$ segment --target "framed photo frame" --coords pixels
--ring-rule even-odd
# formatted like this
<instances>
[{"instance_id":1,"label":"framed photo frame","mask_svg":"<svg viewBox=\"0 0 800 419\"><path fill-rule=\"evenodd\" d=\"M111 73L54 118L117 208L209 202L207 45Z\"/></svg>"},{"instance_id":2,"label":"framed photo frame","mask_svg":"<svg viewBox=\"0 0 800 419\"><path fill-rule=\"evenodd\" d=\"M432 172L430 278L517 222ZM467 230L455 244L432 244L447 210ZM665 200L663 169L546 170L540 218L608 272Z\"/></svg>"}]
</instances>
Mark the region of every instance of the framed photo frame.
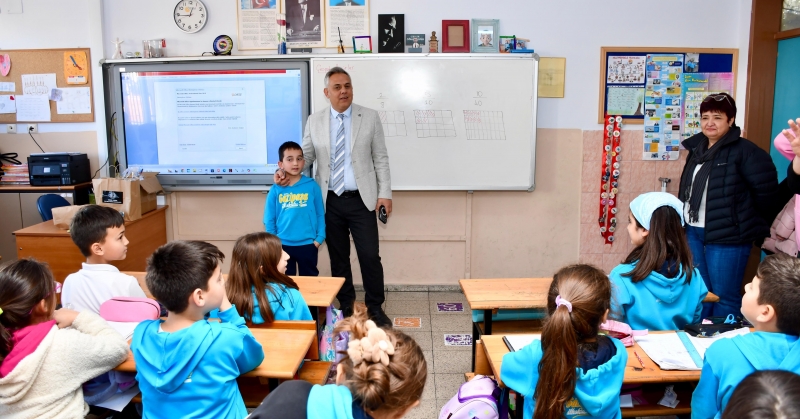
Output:
<instances>
[{"instance_id":1,"label":"framed photo frame","mask_svg":"<svg viewBox=\"0 0 800 419\"><path fill-rule=\"evenodd\" d=\"M371 36L352 36L353 42L354 53L372 53L372 47Z\"/></svg>"},{"instance_id":2,"label":"framed photo frame","mask_svg":"<svg viewBox=\"0 0 800 419\"><path fill-rule=\"evenodd\" d=\"M325 0L308 0L301 3L297 1L288 0L281 0L281 12L286 15L287 45L288 48L302 48L325 47L326 43L324 38L325 34Z\"/></svg>"},{"instance_id":3,"label":"framed photo frame","mask_svg":"<svg viewBox=\"0 0 800 419\"><path fill-rule=\"evenodd\" d=\"M478 53L495 53L499 52L498 42L499 43L499 19L472 19L471 24L472 31L471 32L471 52Z\"/></svg>"},{"instance_id":4,"label":"framed photo frame","mask_svg":"<svg viewBox=\"0 0 800 419\"><path fill-rule=\"evenodd\" d=\"M516 37L513 35L509 36L499 36L499 53L511 53L516 47Z\"/></svg>"},{"instance_id":5,"label":"framed photo frame","mask_svg":"<svg viewBox=\"0 0 800 419\"><path fill-rule=\"evenodd\" d=\"M442 20L442 53L470 53L470 31L469 27L470 23L468 20Z\"/></svg>"},{"instance_id":6,"label":"framed photo frame","mask_svg":"<svg viewBox=\"0 0 800 419\"><path fill-rule=\"evenodd\" d=\"M349 39L353 36L359 36L365 33L370 33L370 0L324 0L326 7L326 11L325 15L326 23L326 32L325 37L326 47L335 48L339 46L339 40ZM346 48L352 48L348 44L344 44Z\"/></svg>"},{"instance_id":7,"label":"framed photo frame","mask_svg":"<svg viewBox=\"0 0 800 419\"><path fill-rule=\"evenodd\" d=\"M378 14L378 29L377 44L379 53L403 53L405 40L404 18L404 14Z\"/></svg>"}]
</instances>

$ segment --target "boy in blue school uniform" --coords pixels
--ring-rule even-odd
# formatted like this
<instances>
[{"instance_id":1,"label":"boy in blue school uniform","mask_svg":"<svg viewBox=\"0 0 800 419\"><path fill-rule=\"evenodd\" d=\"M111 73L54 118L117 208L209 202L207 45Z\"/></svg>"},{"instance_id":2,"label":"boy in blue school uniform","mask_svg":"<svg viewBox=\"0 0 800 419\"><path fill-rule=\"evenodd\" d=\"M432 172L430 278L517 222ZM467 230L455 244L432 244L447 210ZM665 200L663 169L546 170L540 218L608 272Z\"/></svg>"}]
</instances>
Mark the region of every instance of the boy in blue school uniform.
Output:
<instances>
[{"instance_id":1,"label":"boy in blue school uniform","mask_svg":"<svg viewBox=\"0 0 800 419\"><path fill-rule=\"evenodd\" d=\"M744 378L755 371L764 370L785 370L800 374L800 345L798 338L800 331L800 259L783 254L776 254L767 257L762 261L752 282L745 287L746 292L742 300L742 313L754 326L756 332L714 342L706 352L701 377L692 399L692 418L720 418L734 390Z\"/></svg>"},{"instance_id":2,"label":"boy in blue school uniform","mask_svg":"<svg viewBox=\"0 0 800 419\"><path fill-rule=\"evenodd\" d=\"M153 296L168 309L167 320L150 320L142 322L135 329L131 345L141 392L145 418L175 418L179 417L240 419L247 417L248 413L237 385L236 378L260 365L264 358L263 349L246 326L244 320L228 300L221 272L221 264L224 256L215 245L199 241L174 241L158 248L148 260L146 282ZM219 322L209 322L203 317L213 309L219 309Z\"/></svg>"},{"instance_id":3,"label":"boy in blue school uniform","mask_svg":"<svg viewBox=\"0 0 800 419\"><path fill-rule=\"evenodd\" d=\"M314 180L302 174L305 165L302 148L297 142L289 141L279 146L279 166L289 180L289 186L272 185L267 196L263 221L266 231L277 236L281 240L283 249L290 257L286 270L285 275L318 276L318 249L325 238L325 212L320 187Z\"/></svg>"}]
</instances>

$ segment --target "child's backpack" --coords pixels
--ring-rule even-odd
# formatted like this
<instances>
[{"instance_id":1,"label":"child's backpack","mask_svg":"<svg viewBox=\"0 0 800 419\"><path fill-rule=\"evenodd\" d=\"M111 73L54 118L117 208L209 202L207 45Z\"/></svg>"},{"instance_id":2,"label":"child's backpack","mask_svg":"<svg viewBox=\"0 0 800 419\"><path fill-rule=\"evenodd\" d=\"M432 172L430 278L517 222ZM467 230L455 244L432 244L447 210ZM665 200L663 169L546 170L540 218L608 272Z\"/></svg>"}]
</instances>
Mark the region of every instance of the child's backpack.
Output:
<instances>
[{"instance_id":1,"label":"child's backpack","mask_svg":"<svg viewBox=\"0 0 800 419\"><path fill-rule=\"evenodd\" d=\"M707 337L711 337L730 331L745 327L751 327L753 326L742 317L731 314L725 317L721 316L714 316L706 318L700 323L691 324L684 327L684 331L692 336Z\"/></svg>"},{"instance_id":2,"label":"child's backpack","mask_svg":"<svg viewBox=\"0 0 800 419\"><path fill-rule=\"evenodd\" d=\"M146 320L154 320L159 318L161 311L159 304L154 300L148 298L132 297L115 297L101 304L99 316L107 321L122 322L140 322Z\"/></svg>"},{"instance_id":3,"label":"child's backpack","mask_svg":"<svg viewBox=\"0 0 800 419\"><path fill-rule=\"evenodd\" d=\"M476 375L473 379L461 385L457 394L446 403L440 412L439 419L491 419L508 418L508 391L501 389L493 379L482 375Z\"/></svg>"},{"instance_id":4,"label":"child's backpack","mask_svg":"<svg viewBox=\"0 0 800 419\"><path fill-rule=\"evenodd\" d=\"M601 331L606 331L608 336L618 339L623 343L625 347L630 347L634 346L634 337L646 335L648 334L648 330L633 330L628 324L612 320L608 320L599 326Z\"/></svg>"}]
</instances>

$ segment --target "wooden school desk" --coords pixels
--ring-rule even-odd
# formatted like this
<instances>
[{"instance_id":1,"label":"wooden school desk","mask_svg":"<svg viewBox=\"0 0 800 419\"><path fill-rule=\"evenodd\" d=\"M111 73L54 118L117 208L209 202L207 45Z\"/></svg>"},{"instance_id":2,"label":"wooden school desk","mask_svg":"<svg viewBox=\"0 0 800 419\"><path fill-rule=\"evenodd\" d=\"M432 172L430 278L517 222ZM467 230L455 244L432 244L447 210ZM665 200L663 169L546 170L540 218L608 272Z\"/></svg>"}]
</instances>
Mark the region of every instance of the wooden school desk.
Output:
<instances>
[{"instance_id":1,"label":"wooden school desk","mask_svg":"<svg viewBox=\"0 0 800 419\"><path fill-rule=\"evenodd\" d=\"M479 324L473 323L473 353L472 360L473 372L475 365L475 343L484 335L492 335L492 314L495 310L504 309L547 309L547 294L553 278L498 278L496 279L460 279L459 283L472 310L484 310L484 317L482 330ZM503 329L502 333L530 333L535 332L533 328L538 326L537 321L516 321L512 322L502 322L509 325ZM719 297L709 292L703 302L719 302Z\"/></svg>"},{"instance_id":2,"label":"wooden school desk","mask_svg":"<svg viewBox=\"0 0 800 419\"><path fill-rule=\"evenodd\" d=\"M278 380L291 380L297 372L316 335L314 330L261 329L252 328L250 330L256 339L262 346L264 353L264 360L260 366L249 372L241 375L247 377L269 378L269 388L274 389L278 384ZM129 351L127 359L113 370L123 372L136 373L136 367L132 352Z\"/></svg>"},{"instance_id":3,"label":"wooden school desk","mask_svg":"<svg viewBox=\"0 0 800 419\"><path fill-rule=\"evenodd\" d=\"M82 263L86 260L72 240L68 231L56 227L52 221L46 221L14 232L16 239L18 259L30 257L48 263L56 281L63 282L68 275L81 269ZM130 222L125 222L126 236L129 241L127 256L125 260L111 262L121 270L143 271L146 267L146 259L156 249L167 242L166 227L166 212L167 206L160 206L155 210L144 214L141 219Z\"/></svg>"},{"instance_id":4,"label":"wooden school desk","mask_svg":"<svg viewBox=\"0 0 800 419\"><path fill-rule=\"evenodd\" d=\"M665 386L669 383L692 382L698 382L702 371L661 370L659 366L653 362L636 342L633 347L626 348L628 356L623 384L661 384ZM503 385L500 376L503 355L510 352L501 335L484 335L481 340L485 355L490 366L492 374L501 386ZM661 406L649 405L622 409L623 417L631 417L653 415L673 415L690 413L691 394L679 394L680 404L674 409ZM639 354L645 367L642 371L636 371L635 367L641 367L633 351ZM673 331L653 332L654 333L676 333ZM663 388L660 388L661 393L658 397L663 396ZM489 371L480 371L484 373Z\"/></svg>"}]
</instances>

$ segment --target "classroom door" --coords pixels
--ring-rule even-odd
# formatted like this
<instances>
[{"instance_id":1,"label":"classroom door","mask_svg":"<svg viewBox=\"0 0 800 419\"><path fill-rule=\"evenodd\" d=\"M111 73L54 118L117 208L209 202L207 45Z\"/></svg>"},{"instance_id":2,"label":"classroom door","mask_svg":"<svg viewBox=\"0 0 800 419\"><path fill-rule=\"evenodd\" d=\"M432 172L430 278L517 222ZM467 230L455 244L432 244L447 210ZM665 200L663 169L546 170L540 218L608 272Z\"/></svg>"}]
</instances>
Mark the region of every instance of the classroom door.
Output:
<instances>
[{"instance_id":1,"label":"classroom door","mask_svg":"<svg viewBox=\"0 0 800 419\"><path fill-rule=\"evenodd\" d=\"M772 134L773 139L779 132L787 127L787 120L800 117L800 78L798 74L800 70L800 37L796 37L779 41L773 113ZM789 161L779 153L771 142L770 153L777 168L779 180L784 180Z\"/></svg>"}]
</instances>

